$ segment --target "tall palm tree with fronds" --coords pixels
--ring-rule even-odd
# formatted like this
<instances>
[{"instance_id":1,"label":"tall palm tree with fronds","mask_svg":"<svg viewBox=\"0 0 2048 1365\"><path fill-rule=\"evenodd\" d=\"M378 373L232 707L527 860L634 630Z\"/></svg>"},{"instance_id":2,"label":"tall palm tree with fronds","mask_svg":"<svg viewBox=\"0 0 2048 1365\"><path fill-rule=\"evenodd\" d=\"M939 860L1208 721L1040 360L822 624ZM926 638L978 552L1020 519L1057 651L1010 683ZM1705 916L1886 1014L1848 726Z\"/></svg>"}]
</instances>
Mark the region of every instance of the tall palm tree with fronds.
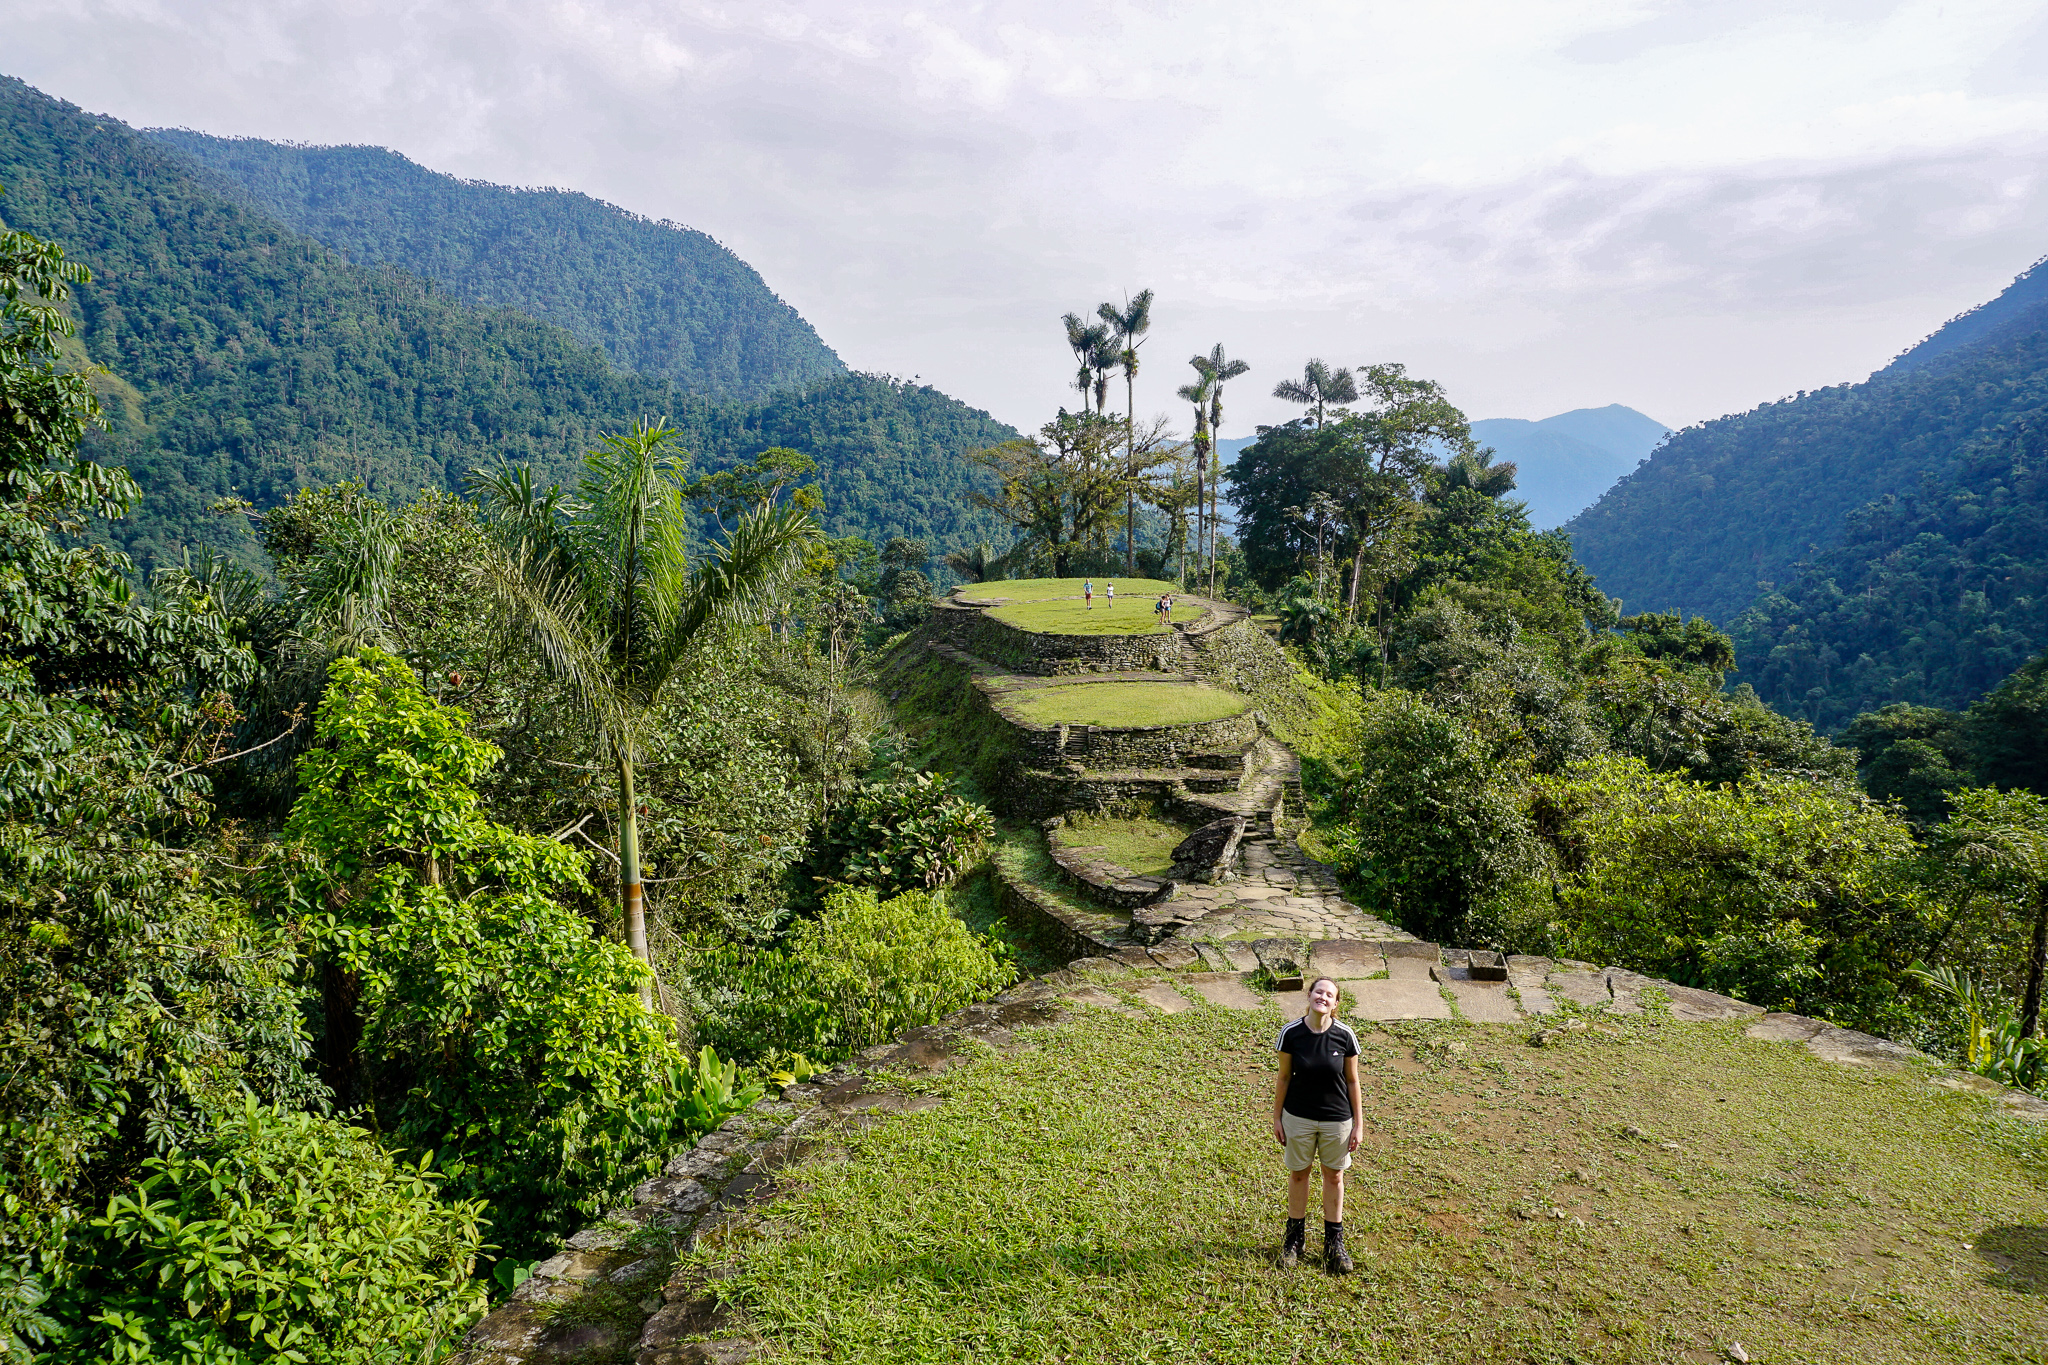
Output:
<instances>
[{"instance_id":1,"label":"tall palm tree with fronds","mask_svg":"<svg viewBox=\"0 0 2048 1365\"><path fill-rule=\"evenodd\" d=\"M1194 415L1193 455L1194 459L1194 505L1196 514L1195 541L1198 573L1204 540L1207 512L1206 498L1208 466L1210 453L1209 406L1214 380L1205 357L1195 356L1190 362L1197 372L1197 382L1181 386L1176 391L1176 396L1192 404Z\"/></svg>"},{"instance_id":2,"label":"tall palm tree with fronds","mask_svg":"<svg viewBox=\"0 0 2048 1365\"><path fill-rule=\"evenodd\" d=\"M1359 393L1353 371L1340 367L1334 369L1317 357L1305 363L1302 381L1282 380L1274 387L1273 396L1312 407L1315 427L1319 429L1324 423L1327 406L1357 401Z\"/></svg>"},{"instance_id":3,"label":"tall palm tree with fronds","mask_svg":"<svg viewBox=\"0 0 2048 1365\"><path fill-rule=\"evenodd\" d=\"M574 499L553 488L538 490L524 467L472 475L472 486L501 535L498 552L485 563L484 585L503 621L532 644L548 671L567 687L589 722L618 783L620 892L629 948L642 962L648 959L641 872L635 768L657 705L691 644L712 628L769 618L819 532L806 511L764 503L738 515L724 541L693 565L687 550L688 508L682 485L686 461L666 423L643 422L590 452Z\"/></svg>"},{"instance_id":4,"label":"tall palm tree with fronds","mask_svg":"<svg viewBox=\"0 0 2048 1365\"><path fill-rule=\"evenodd\" d=\"M1075 354L1078 364L1076 387L1082 396L1084 410L1089 393L1098 388L1098 377L1106 372L1102 361L1106 347L1113 347L1113 338L1108 325L1099 323L1089 324L1077 313L1067 313L1062 319L1068 344ZM1099 386L1101 393L1106 394L1106 378ZM1114 360L1110 358L1105 364L1114 365Z\"/></svg>"},{"instance_id":5,"label":"tall palm tree with fronds","mask_svg":"<svg viewBox=\"0 0 2048 1365\"><path fill-rule=\"evenodd\" d=\"M1135 540L1138 473L1135 437L1134 381L1139 367L1138 349L1150 327L1154 291L1147 289L1127 301L1122 310L1107 301L1099 306L1098 315L1114 332L1119 346L1118 357L1127 385L1126 442L1126 465L1125 472L1127 500L1126 573L1135 573Z\"/></svg>"},{"instance_id":6,"label":"tall palm tree with fronds","mask_svg":"<svg viewBox=\"0 0 2048 1365\"><path fill-rule=\"evenodd\" d=\"M1249 372L1248 362L1228 358L1224 346L1218 342L1207 357L1196 356L1191 362L1202 373L1208 376L1211 388L1210 401L1209 432L1212 450L1209 472L1209 593L1216 591L1216 558L1217 524L1220 512L1218 490L1221 476L1220 461L1220 433L1223 415L1223 393L1226 382Z\"/></svg>"}]
</instances>

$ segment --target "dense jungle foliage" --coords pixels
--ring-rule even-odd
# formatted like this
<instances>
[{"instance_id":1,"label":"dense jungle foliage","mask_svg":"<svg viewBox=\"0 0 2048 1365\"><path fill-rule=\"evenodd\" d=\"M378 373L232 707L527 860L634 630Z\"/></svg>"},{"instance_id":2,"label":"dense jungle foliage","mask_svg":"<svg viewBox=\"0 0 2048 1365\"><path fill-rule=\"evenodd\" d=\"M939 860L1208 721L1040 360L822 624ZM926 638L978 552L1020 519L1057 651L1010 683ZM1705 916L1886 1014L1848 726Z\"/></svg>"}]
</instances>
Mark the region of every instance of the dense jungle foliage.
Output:
<instances>
[{"instance_id":1,"label":"dense jungle foliage","mask_svg":"<svg viewBox=\"0 0 2048 1365\"><path fill-rule=\"evenodd\" d=\"M462 300L486 308L513 308L566 329L585 344L603 349L620 369L666 378L691 391L752 401L844 373L845 367L797 312L773 294L751 267L702 232L647 219L573 191L515 189L434 173L387 149L362 146L313 147L158 128L148 135L181 151L222 178L253 206L362 265L391 265L443 286Z\"/></svg>"},{"instance_id":2,"label":"dense jungle foliage","mask_svg":"<svg viewBox=\"0 0 2048 1365\"><path fill-rule=\"evenodd\" d=\"M0 220L58 243L95 273L68 304L80 328L66 356L104 368L94 380L111 420L88 439L95 459L125 465L149 496L107 533L143 566L176 564L185 548L216 547L259 570L264 562L254 527L213 510L224 498L272 509L298 490L354 480L382 499L407 500L423 488L457 489L470 470L504 461L532 465L550 480L572 477L581 452L638 419L666 413L701 472L727 468L770 446L794 447L820 466L826 530L880 541L907 535L947 549L985 539L996 523L972 501L988 480L965 456L1015 433L929 388L871 376L837 374L753 403L716 400L619 367L566 330L514 310L474 307L428 279L387 266L359 265L227 195L179 151L5 78L0 82Z\"/></svg>"},{"instance_id":3,"label":"dense jungle foliage","mask_svg":"<svg viewBox=\"0 0 2048 1365\"><path fill-rule=\"evenodd\" d=\"M1875 499L1912 495L1929 475L1945 488L1974 460L2036 453L2048 418L2048 305L2030 300L2042 281L2025 278L2008 291L2017 301L1970 343L1945 348L1940 333L1923 345L1921 358L1883 370L1861 383L1836 385L1676 432L1651 459L1567 525L1580 558L1608 591L1636 611L1694 611L1731 621L1769 584L1790 586L1806 558L1855 538L1850 515ZM1968 596L1949 595L1931 613L1962 635L1970 630ZM1816 648L1832 647L1847 665L1856 660L1854 633L1838 642L1818 621ZM1976 335L1971 314L1953 324L1959 335ZM1904 675L1913 663L1878 663Z\"/></svg>"},{"instance_id":4,"label":"dense jungle foliage","mask_svg":"<svg viewBox=\"0 0 2048 1365\"><path fill-rule=\"evenodd\" d=\"M1849 514L1837 545L1813 557L1784 588L1764 592L1730 625L1744 664L1742 674L1771 706L1837 732L1855 716L1893 703L1959 708L1982 696L2048 643L2048 407L1978 439L1946 476L1923 478L1916 488L1875 500Z\"/></svg>"},{"instance_id":5,"label":"dense jungle foliage","mask_svg":"<svg viewBox=\"0 0 2048 1365\"><path fill-rule=\"evenodd\" d=\"M666 428L639 426L597 444L566 489L514 467L485 473L473 501L434 489L391 506L354 482L305 488L255 520L265 572L201 554L145 575L103 535L141 496L128 472L80 454L107 416L67 354L70 292L92 283L53 243L10 230L0 250L0 957L0 1360L360 1361L434 1357L527 1265L789 1069L797 1071L946 1012L1012 978L1009 948L959 919L953 886L979 866L989 817L938 778L890 769L887 716L866 689L869 651L930 566L922 543L825 537L808 459L774 449L717 477L694 477ZM560 585L580 573L596 611L580 637L534 631L534 611L574 624ZM629 851L638 896L623 899L620 855Z\"/></svg>"},{"instance_id":6,"label":"dense jungle foliage","mask_svg":"<svg viewBox=\"0 0 2048 1365\"><path fill-rule=\"evenodd\" d=\"M1618 612L1573 558L1562 534L1535 534L1513 492L1514 467L1488 460L1438 386L1380 366L1353 403L1263 433L1226 473L1242 516L1244 563L1301 659L1351 698L1308 755L1322 841L1360 900L1428 939L1614 964L1919 1043L1964 1060L1995 1052L1972 1039L2005 1038L2004 1061L1984 1068L2010 1083L2037 1084L2046 1050L2035 1035L2048 929L2048 676L2039 657L1965 715L1902 707L1857 721L1858 754L1767 707L1747 685L1726 686L1737 646L1698 615Z\"/></svg>"}]
</instances>

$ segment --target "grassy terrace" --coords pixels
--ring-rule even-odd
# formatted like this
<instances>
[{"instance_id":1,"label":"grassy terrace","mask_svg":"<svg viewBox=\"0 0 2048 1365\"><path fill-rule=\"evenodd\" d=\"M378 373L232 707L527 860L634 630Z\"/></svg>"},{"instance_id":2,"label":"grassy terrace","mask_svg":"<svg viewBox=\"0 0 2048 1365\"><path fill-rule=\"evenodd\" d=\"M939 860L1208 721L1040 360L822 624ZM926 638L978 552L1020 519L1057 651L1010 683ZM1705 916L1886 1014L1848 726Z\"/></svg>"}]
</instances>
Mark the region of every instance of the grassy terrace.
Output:
<instances>
[{"instance_id":1,"label":"grassy terrace","mask_svg":"<svg viewBox=\"0 0 2048 1365\"><path fill-rule=\"evenodd\" d=\"M1069 816L1067 834L1072 845L1102 848L1102 857L1140 875L1164 875L1172 866L1171 851L1192 832L1187 826L1146 816L1119 819L1105 816Z\"/></svg>"},{"instance_id":2,"label":"grassy terrace","mask_svg":"<svg viewBox=\"0 0 2048 1365\"><path fill-rule=\"evenodd\" d=\"M1187 724L1220 719L1242 713L1251 703L1238 693L1201 684L1157 682L1096 681L1026 689L1013 694L1006 703L1025 719L1040 725L1081 724L1111 727Z\"/></svg>"},{"instance_id":3,"label":"grassy terrace","mask_svg":"<svg viewBox=\"0 0 2048 1365\"><path fill-rule=\"evenodd\" d=\"M1024 630L1045 634L1084 635L1144 635L1168 633L1152 609L1157 596L1126 599L1120 596L1113 609L1099 595L1091 610L1081 599L1059 599L1023 602L991 609L990 617ZM1187 611L1180 612L1181 619L1188 619Z\"/></svg>"},{"instance_id":4,"label":"grassy terrace","mask_svg":"<svg viewBox=\"0 0 2048 1365\"><path fill-rule=\"evenodd\" d=\"M1014 603L1069 598L1079 602L1082 598L1085 580L1080 578L1055 578L1051 579L1005 580L967 586L960 589L960 600L971 602L1000 600ZM1150 603L1163 593L1184 594L1184 590L1163 580L1095 578L1094 583L1098 607L1104 602L1107 585L1115 582L1120 603L1125 597L1142 600L1141 605L1149 614Z\"/></svg>"},{"instance_id":5,"label":"grassy terrace","mask_svg":"<svg viewBox=\"0 0 2048 1365\"><path fill-rule=\"evenodd\" d=\"M911 1087L942 1097L937 1107L835 1135L828 1147L777 1177L788 1191L748 1236L732 1294L777 1360L1130 1362L1303 1365L1331 1362L1712 1362L1737 1340L1755 1362L2040 1361L2048 1322L2048 1213L2042 1133L1917 1077L1823 1063L1798 1046L1746 1040L1737 1025L1678 1025L1647 1018L1536 1050L1523 1027L1363 1026L1369 1130L1351 1180L1348 1231L1360 1271L1348 1280L1270 1266L1280 1229L1281 1174L1266 1126L1275 1012L1199 1008L1175 1016L1087 1013Z\"/></svg>"}]
</instances>

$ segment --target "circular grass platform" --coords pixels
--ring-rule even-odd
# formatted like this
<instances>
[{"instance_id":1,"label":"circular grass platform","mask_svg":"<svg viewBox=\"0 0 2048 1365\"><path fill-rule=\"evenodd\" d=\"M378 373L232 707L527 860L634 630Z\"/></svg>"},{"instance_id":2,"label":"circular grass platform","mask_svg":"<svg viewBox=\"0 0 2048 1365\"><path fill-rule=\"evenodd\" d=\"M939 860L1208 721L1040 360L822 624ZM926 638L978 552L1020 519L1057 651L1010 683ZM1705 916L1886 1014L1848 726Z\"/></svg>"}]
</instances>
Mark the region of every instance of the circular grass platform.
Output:
<instances>
[{"instance_id":1,"label":"circular grass platform","mask_svg":"<svg viewBox=\"0 0 2048 1365\"><path fill-rule=\"evenodd\" d=\"M997 600L1014 603L1072 597L1078 601L1082 596L1085 580L1081 578L1050 578L1046 579L1000 580L964 586L958 590L958 600L969 603L981 603ZM1161 594L1170 592L1185 595L1185 590L1170 582L1141 578L1097 578L1093 580L1099 606L1104 597L1107 585L1113 582L1117 587L1119 599L1128 596L1145 598L1147 606Z\"/></svg>"},{"instance_id":2,"label":"circular grass platform","mask_svg":"<svg viewBox=\"0 0 2048 1365\"><path fill-rule=\"evenodd\" d=\"M1224 719L1241 714L1251 705L1249 699L1235 692L1200 684L1166 682L1092 681L1023 690L1010 697L1007 708L1023 719L1037 725L1090 725L1111 728L1193 724Z\"/></svg>"},{"instance_id":3,"label":"circular grass platform","mask_svg":"<svg viewBox=\"0 0 2048 1365\"><path fill-rule=\"evenodd\" d=\"M1155 595L1127 599L1120 594L1113 607L1099 594L1092 607L1081 600L1067 598L1018 602L989 609L989 618L1031 633L1054 635L1104 635L1127 636L1162 635L1170 632L1154 612Z\"/></svg>"}]
</instances>

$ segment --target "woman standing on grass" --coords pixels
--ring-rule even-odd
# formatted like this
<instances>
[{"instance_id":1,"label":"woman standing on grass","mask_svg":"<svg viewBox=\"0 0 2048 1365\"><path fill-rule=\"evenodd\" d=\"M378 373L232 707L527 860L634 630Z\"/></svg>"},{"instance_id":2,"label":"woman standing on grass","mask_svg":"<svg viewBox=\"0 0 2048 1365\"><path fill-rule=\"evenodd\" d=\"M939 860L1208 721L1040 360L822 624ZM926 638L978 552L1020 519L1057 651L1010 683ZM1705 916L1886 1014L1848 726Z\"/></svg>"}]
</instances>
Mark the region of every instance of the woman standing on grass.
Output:
<instances>
[{"instance_id":1,"label":"woman standing on grass","mask_svg":"<svg viewBox=\"0 0 2048 1365\"><path fill-rule=\"evenodd\" d=\"M1318 977L1309 988L1307 1014L1283 1027L1278 1040L1279 1066L1271 1129L1283 1152L1288 1173L1288 1215L1280 1265L1294 1267L1305 1252L1306 1214L1311 1168L1319 1162L1323 1168L1324 1268L1331 1274L1350 1274L1354 1265L1343 1243L1343 1174L1361 1137L1362 1117L1356 1034L1336 1018L1340 995L1334 980Z\"/></svg>"}]
</instances>

